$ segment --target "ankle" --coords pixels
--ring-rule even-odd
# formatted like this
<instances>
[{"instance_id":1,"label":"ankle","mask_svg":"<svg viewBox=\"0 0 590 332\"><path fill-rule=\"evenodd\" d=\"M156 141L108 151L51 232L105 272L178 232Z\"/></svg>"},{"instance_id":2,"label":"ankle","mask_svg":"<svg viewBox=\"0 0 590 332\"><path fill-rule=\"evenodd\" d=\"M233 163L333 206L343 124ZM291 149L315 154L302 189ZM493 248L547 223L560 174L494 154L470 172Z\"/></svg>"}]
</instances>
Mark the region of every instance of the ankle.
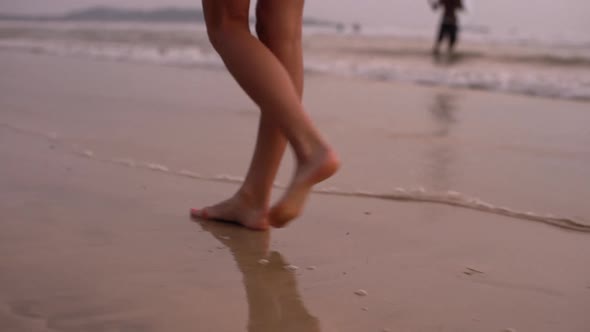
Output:
<instances>
[{"instance_id":1,"label":"ankle","mask_svg":"<svg viewBox=\"0 0 590 332\"><path fill-rule=\"evenodd\" d=\"M316 144L311 148L307 150L297 154L296 155L297 160L299 164L305 164L319 160L322 160L333 152L332 148L324 142L321 142Z\"/></svg>"},{"instance_id":2,"label":"ankle","mask_svg":"<svg viewBox=\"0 0 590 332\"><path fill-rule=\"evenodd\" d=\"M270 199L269 195L261 195L254 190L243 185L236 193L234 196L238 198L242 202L248 206L254 208L267 209L270 203Z\"/></svg>"}]
</instances>

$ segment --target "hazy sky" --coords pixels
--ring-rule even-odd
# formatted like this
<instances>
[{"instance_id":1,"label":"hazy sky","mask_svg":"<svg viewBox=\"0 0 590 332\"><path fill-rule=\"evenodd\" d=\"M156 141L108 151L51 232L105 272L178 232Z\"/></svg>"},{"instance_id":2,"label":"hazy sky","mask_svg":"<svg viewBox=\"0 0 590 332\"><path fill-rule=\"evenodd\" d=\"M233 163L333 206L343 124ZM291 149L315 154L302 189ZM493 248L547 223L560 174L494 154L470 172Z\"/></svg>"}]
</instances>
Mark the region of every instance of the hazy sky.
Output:
<instances>
[{"instance_id":1,"label":"hazy sky","mask_svg":"<svg viewBox=\"0 0 590 332\"><path fill-rule=\"evenodd\" d=\"M494 27L519 28L528 31L552 32L556 30L583 32L590 31L590 20L586 19L590 11L590 1L586 0L463 0L467 3L468 11L464 16L464 22ZM436 16L431 13L427 5L427 0L306 0L306 16L349 22L360 22L364 24L391 25L411 28L436 25ZM60 13L68 10L96 5L142 8L165 6L201 7L200 0L0 0L0 12L9 13Z\"/></svg>"},{"instance_id":2,"label":"hazy sky","mask_svg":"<svg viewBox=\"0 0 590 332\"><path fill-rule=\"evenodd\" d=\"M363 23L374 22L378 24L387 24L394 17L407 17L407 15L400 16L397 6L402 6L407 12L420 13L419 17L420 25L432 18L427 5L427 0L306 0L305 9L306 16L350 22L358 21ZM167 6L194 7L201 7L201 0L0 0L0 12L9 13L61 13L68 10L87 7L96 5L120 7L145 8ZM400 25L407 25L402 21ZM253 4L255 0L250 0Z\"/></svg>"}]
</instances>

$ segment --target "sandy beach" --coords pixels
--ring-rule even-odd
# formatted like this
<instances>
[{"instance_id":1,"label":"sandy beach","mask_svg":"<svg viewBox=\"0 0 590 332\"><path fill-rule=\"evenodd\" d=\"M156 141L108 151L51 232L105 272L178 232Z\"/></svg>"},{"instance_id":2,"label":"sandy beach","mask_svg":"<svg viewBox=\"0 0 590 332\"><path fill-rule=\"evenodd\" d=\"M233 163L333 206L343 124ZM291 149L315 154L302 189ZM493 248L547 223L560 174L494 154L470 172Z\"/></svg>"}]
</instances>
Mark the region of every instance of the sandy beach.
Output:
<instances>
[{"instance_id":1,"label":"sandy beach","mask_svg":"<svg viewBox=\"0 0 590 332\"><path fill-rule=\"evenodd\" d=\"M170 67L1 51L0 58L0 331L331 331L460 332L484 331L587 332L590 327L590 263L590 166L589 103L316 75L306 77L305 103L314 119L340 152L344 168L313 194L303 216L285 229L262 233L222 224L190 221L188 209L215 203L233 193L247 168L255 136L258 111L224 70ZM279 187L288 181L293 161L288 154L277 180ZM426 203L421 197L435 197L440 203ZM367 296L354 294L363 289Z\"/></svg>"}]
</instances>

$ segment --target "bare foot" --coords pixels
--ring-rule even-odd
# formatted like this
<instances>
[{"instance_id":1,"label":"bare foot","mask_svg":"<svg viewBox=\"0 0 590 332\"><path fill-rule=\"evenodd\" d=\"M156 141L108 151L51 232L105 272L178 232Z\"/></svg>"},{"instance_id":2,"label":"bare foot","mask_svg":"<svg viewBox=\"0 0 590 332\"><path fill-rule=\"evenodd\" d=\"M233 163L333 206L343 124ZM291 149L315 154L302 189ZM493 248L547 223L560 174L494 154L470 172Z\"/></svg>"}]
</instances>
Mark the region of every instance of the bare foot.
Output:
<instances>
[{"instance_id":1,"label":"bare foot","mask_svg":"<svg viewBox=\"0 0 590 332\"><path fill-rule=\"evenodd\" d=\"M191 209L191 216L195 218L238 224L250 229L257 230L266 230L269 228L269 224L265 207L256 206L249 203L249 201L237 193L231 198L215 205L200 209Z\"/></svg>"},{"instance_id":2,"label":"bare foot","mask_svg":"<svg viewBox=\"0 0 590 332\"><path fill-rule=\"evenodd\" d=\"M269 214L270 224L274 227L279 228L283 227L289 222L298 216L301 212L307 197L313 186L335 174L341 164L335 152L329 149L319 153L308 161L298 165L293 179L280 201L273 206Z\"/></svg>"}]
</instances>

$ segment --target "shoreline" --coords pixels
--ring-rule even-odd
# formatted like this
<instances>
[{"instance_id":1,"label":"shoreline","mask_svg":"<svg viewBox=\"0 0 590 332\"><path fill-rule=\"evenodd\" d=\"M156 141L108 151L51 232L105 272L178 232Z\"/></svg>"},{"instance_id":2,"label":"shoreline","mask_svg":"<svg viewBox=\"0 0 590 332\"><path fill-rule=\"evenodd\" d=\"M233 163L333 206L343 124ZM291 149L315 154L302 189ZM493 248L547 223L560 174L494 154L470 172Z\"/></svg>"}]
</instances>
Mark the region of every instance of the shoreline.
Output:
<instances>
[{"instance_id":1,"label":"shoreline","mask_svg":"<svg viewBox=\"0 0 590 332\"><path fill-rule=\"evenodd\" d=\"M308 32L303 41L306 71L330 75L335 78L359 77L375 81L387 81L413 84L419 86L436 86L457 89L481 90L518 95L536 96L566 100L590 101L590 92L586 83L589 77L590 50L582 47L525 46L520 43L514 44L498 45L490 41L462 41L453 57L440 56L434 59L431 53L431 39L424 39L330 33ZM99 23L69 24L26 24L1 24L0 50L18 50L22 52L84 57L91 59L155 64L163 66L176 66L186 68L223 68L223 64L209 44L203 27L196 25L156 25L125 23L114 25Z\"/></svg>"}]
</instances>

